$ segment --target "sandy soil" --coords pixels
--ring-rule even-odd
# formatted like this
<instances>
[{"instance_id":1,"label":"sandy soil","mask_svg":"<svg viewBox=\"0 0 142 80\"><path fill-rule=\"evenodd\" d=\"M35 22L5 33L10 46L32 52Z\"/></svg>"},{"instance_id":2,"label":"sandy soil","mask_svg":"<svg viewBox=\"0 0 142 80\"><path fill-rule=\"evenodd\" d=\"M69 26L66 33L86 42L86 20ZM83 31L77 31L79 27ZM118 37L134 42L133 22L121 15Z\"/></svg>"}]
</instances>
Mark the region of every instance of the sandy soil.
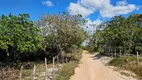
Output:
<instances>
[{"instance_id":1,"label":"sandy soil","mask_svg":"<svg viewBox=\"0 0 142 80\"><path fill-rule=\"evenodd\" d=\"M83 54L83 56L79 65L75 70L75 74L73 76L72 75L70 80L138 80L136 79L131 78L133 77L129 77L122 75L119 73L115 71L114 70L107 67L103 65L103 64L100 60L99 58L95 57L95 55L88 54L88 53L87 51L83 51L82 56Z\"/></svg>"}]
</instances>

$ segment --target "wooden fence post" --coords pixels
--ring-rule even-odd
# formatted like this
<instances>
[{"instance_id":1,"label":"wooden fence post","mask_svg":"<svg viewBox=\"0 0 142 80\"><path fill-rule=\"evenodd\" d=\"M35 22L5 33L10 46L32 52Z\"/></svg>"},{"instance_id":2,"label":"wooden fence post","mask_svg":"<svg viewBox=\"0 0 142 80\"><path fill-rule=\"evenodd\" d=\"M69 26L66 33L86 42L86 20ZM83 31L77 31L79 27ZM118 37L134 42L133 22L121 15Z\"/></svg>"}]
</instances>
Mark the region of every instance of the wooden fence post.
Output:
<instances>
[{"instance_id":1,"label":"wooden fence post","mask_svg":"<svg viewBox=\"0 0 142 80\"><path fill-rule=\"evenodd\" d=\"M59 62L59 56L57 54L57 65Z\"/></svg>"},{"instance_id":2,"label":"wooden fence post","mask_svg":"<svg viewBox=\"0 0 142 80\"><path fill-rule=\"evenodd\" d=\"M19 80L22 80L22 76L23 66L21 66L19 77Z\"/></svg>"},{"instance_id":3,"label":"wooden fence post","mask_svg":"<svg viewBox=\"0 0 142 80\"><path fill-rule=\"evenodd\" d=\"M111 49L111 52L113 58L113 49Z\"/></svg>"},{"instance_id":4,"label":"wooden fence post","mask_svg":"<svg viewBox=\"0 0 142 80\"><path fill-rule=\"evenodd\" d=\"M116 52L116 47L115 49L115 59L117 55Z\"/></svg>"},{"instance_id":5,"label":"wooden fence post","mask_svg":"<svg viewBox=\"0 0 142 80\"><path fill-rule=\"evenodd\" d=\"M54 79L55 75L54 77L55 73L54 75L54 69L55 65L54 67L55 63L55 57L53 57L53 79L51 80L56 80Z\"/></svg>"},{"instance_id":6,"label":"wooden fence post","mask_svg":"<svg viewBox=\"0 0 142 80\"><path fill-rule=\"evenodd\" d=\"M48 79L47 74L47 59L45 57L45 80L47 80Z\"/></svg>"},{"instance_id":7,"label":"wooden fence post","mask_svg":"<svg viewBox=\"0 0 142 80\"><path fill-rule=\"evenodd\" d=\"M57 62L58 72L59 74L59 56L57 54Z\"/></svg>"},{"instance_id":8,"label":"wooden fence post","mask_svg":"<svg viewBox=\"0 0 142 80\"><path fill-rule=\"evenodd\" d=\"M139 53L137 51L137 65L139 65Z\"/></svg>"},{"instance_id":9,"label":"wooden fence post","mask_svg":"<svg viewBox=\"0 0 142 80\"><path fill-rule=\"evenodd\" d=\"M68 61L67 56L65 59L66 59L66 64Z\"/></svg>"},{"instance_id":10,"label":"wooden fence post","mask_svg":"<svg viewBox=\"0 0 142 80\"><path fill-rule=\"evenodd\" d=\"M122 54L121 52L121 48L120 50L120 58Z\"/></svg>"},{"instance_id":11,"label":"wooden fence post","mask_svg":"<svg viewBox=\"0 0 142 80\"><path fill-rule=\"evenodd\" d=\"M65 55L63 51L62 52L62 63L66 62L64 61L64 57Z\"/></svg>"},{"instance_id":12,"label":"wooden fence post","mask_svg":"<svg viewBox=\"0 0 142 80\"><path fill-rule=\"evenodd\" d=\"M32 76L32 80L35 80L35 75L36 69L36 65L34 65Z\"/></svg>"},{"instance_id":13,"label":"wooden fence post","mask_svg":"<svg viewBox=\"0 0 142 80\"><path fill-rule=\"evenodd\" d=\"M109 49L109 53L111 53L110 48Z\"/></svg>"}]
</instances>

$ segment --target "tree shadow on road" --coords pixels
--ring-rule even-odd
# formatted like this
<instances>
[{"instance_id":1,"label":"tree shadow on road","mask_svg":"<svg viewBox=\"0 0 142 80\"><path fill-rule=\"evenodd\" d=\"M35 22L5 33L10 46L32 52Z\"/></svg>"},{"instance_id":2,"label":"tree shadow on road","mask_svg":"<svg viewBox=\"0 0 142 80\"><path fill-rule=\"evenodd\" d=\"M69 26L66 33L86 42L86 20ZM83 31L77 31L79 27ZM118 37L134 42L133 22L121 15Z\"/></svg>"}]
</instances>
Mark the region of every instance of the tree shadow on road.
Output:
<instances>
[{"instance_id":1,"label":"tree shadow on road","mask_svg":"<svg viewBox=\"0 0 142 80\"><path fill-rule=\"evenodd\" d=\"M90 57L94 59L92 60L97 60L101 58L102 57L104 56L100 54L96 54Z\"/></svg>"}]
</instances>

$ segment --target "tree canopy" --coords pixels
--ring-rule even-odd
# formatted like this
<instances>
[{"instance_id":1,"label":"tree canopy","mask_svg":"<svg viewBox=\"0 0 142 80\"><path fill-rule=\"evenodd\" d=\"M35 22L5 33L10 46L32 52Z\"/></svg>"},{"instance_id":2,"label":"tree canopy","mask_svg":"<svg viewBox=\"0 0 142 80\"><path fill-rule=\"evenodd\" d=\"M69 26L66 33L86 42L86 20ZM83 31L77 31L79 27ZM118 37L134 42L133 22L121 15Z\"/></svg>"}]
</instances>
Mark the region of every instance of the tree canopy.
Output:
<instances>
[{"instance_id":1,"label":"tree canopy","mask_svg":"<svg viewBox=\"0 0 142 80\"><path fill-rule=\"evenodd\" d=\"M98 30L94 33L93 37L96 41L97 45L97 47L103 47L103 49L108 48L117 48L126 49L127 53L135 53L135 52L140 50L142 46L141 42L142 40L142 33L141 35L142 27L142 19L141 14L132 14L127 18L126 18L122 16L117 16L113 17L110 21L107 21L98 26ZM101 28L104 27L103 29Z\"/></svg>"},{"instance_id":2,"label":"tree canopy","mask_svg":"<svg viewBox=\"0 0 142 80\"><path fill-rule=\"evenodd\" d=\"M85 39L86 37L86 33L81 26L85 23L85 19L83 19L81 15L78 15L72 16L66 13L62 13L62 14L53 15L47 14L42 16L40 20L39 20L37 24L38 24L38 27L39 25L42 31L42 35L44 39L44 44L45 42L48 47L49 47L61 49L64 51L68 51L73 45L80 46Z\"/></svg>"},{"instance_id":3,"label":"tree canopy","mask_svg":"<svg viewBox=\"0 0 142 80\"><path fill-rule=\"evenodd\" d=\"M58 14L52 15L48 14L41 16L41 18L36 22L30 20L30 18L29 14L21 14L17 15L9 14L8 16L4 15L1 15L0 18L0 54L4 59L5 60L11 61L15 61L23 59L29 59L30 55L40 57L42 56L42 58L49 56L53 56L57 55L63 51L68 52L69 52L74 48L80 47L80 46L85 39L87 34L86 33L83 29L82 26L86 21L80 14L72 16L64 12L62 14ZM55 53L57 54L52 54ZM34 58L36 57L31 57Z\"/></svg>"},{"instance_id":4,"label":"tree canopy","mask_svg":"<svg viewBox=\"0 0 142 80\"><path fill-rule=\"evenodd\" d=\"M33 21L29 20L30 16L27 14L20 14L17 16L10 14L7 16L4 15L0 16L0 49L6 52L7 54L11 59L16 58L18 57L19 53L32 52L36 52L38 48L41 48L42 50L42 38L39 33L39 28L35 26Z\"/></svg>"}]
</instances>

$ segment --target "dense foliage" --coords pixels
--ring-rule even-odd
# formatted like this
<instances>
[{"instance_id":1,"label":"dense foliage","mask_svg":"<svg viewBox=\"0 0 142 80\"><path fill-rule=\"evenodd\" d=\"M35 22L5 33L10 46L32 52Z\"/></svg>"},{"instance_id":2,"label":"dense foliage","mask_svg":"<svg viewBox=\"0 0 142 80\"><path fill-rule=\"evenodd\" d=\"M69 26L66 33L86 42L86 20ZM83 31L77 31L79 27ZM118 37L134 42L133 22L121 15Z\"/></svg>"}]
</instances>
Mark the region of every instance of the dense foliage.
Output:
<instances>
[{"instance_id":1,"label":"dense foliage","mask_svg":"<svg viewBox=\"0 0 142 80\"><path fill-rule=\"evenodd\" d=\"M141 80L142 78L142 68L141 61L142 63L142 58L139 58L140 64L141 65L137 65L136 58L135 56L129 56L129 61L127 61L128 56L127 58L127 56L122 56L118 58L114 58L111 62L110 60L109 65L117 67L120 69L123 69L128 70L135 73L137 76L135 76L139 79L137 80Z\"/></svg>"},{"instance_id":2,"label":"dense foliage","mask_svg":"<svg viewBox=\"0 0 142 80\"><path fill-rule=\"evenodd\" d=\"M133 14L131 15L127 18L126 18L122 16L116 16L109 21L105 22L100 25L99 25L97 30L94 34L93 37L93 41L95 41L94 45L96 45L93 47L96 47L100 49L100 48L104 50L104 51L107 50L112 49L116 49L117 52L118 48L120 51L120 49L124 52L125 50L125 53L136 53L136 51L141 51L142 45L142 32L141 34L142 28L142 15L140 14Z\"/></svg>"},{"instance_id":3,"label":"dense foliage","mask_svg":"<svg viewBox=\"0 0 142 80\"><path fill-rule=\"evenodd\" d=\"M44 59L46 56L49 60L49 56L52 60L52 57L57 55L64 51L67 52L71 52L73 48L79 48L82 43L85 39L86 35L85 31L80 27L86 22L85 18L84 20L81 15L76 15L72 16L64 12L65 13L52 15L48 14L41 16L40 20L36 21L38 22L33 22L28 14L20 14L16 16L17 15L9 14L8 16L4 15L0 16L0 59L1 61L14 62L23 60L26 61L33 60Z\"/></svg>"},{"instance_id":4,"label":"dense foliage","mask_svg":"<svg viewBox=\"0 0 142 80\"><path fill-rule=\"evenodd\" d=\"M19 53L35 52L38 50L36 49L41 49L42 47L42 38L39 33L39 29L35 26L34 27L34 22L28 19L31 17L27 14L20 14L17 16L10 14L7 16L4 15L0 16L0 51L2 57L3 55L7 56L2 58L7 58L8 61L13 61L17 60L22 56L18 56L22 54Z\"/></svg>"},{"instance_id":5,"label":"dense foliage","mask_svg":"<svg viewBox=\"0 0 142 80\"><path fill-rule=\"evenodd\" d=\"M55 15L46 14L40 17L42 18L37 22L38 27L39 25L42 32L42 35L44 39L44 46L45 44L44 48L45 48L47 52L51 52L52 54L55 53L60 53L62 52L60 51L71 52L72 48L76 47L76 48L80 46L85 39L86 38L86 34L84 30L80 27L86 22L85 19L83 19L81 15L76 15L72 16L66 13L64 13ZM52 48L52 52L51 50Z\"/></svg>"}]
</instances>

